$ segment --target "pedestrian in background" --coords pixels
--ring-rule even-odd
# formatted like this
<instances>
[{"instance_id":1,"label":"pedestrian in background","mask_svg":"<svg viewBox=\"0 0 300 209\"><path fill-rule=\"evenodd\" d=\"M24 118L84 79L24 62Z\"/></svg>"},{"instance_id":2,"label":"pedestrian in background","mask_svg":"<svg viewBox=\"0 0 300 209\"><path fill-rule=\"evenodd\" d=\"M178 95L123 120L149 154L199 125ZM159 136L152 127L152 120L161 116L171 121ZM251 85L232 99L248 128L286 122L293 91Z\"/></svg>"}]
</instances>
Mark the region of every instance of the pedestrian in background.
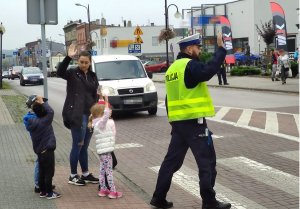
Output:
<instances>
[{"instance_id":1,"label":"pedestrian in background","mask_svg":"<svg viewBox=\"0 0 300 209\"><path fill-rule=\"evenodd\" d=\"M251 55L250 51L250 47L248 43L245 44L245 49L246 61L246 65L250 65L251 63L250 55Z\"/></svg>"},{"instance_id":2,"label":"pedestrian in background","mask_svg":"<svg viewBox=\"0 0 300 209\"><path fill-rule=\"evenodd\" d=\"M91 114L89 118L89 123L88 127L94 131L93 137L96 143L96 151L99 157L100 163L99 173L99 177L100 191L98 192L98 196L103 197L107 196L112 199L118 198L122 197L122 192L115 191L116 189L113 178L113 162L112 153L114 149L115 145L115 140L116 132L114 120L110 118L111 114L111 110L110 110L108 102L104 102L104 104L98 102L92 106L91 110ZM105 96L105 101L108 101L107 96ZM107 177L107 181L109 188L107 186L106 181Z\"/></svg>"},{"instance_id":3,"label":"pedestrian in background","mask_svg":"<svg viewBox=\"0 0 300 209\"><path fill-rule=\"evenodd\" d=\"M76 44L71 44L68 50L68 54L59 66L57 71L57 75L67 81L67 94L62 113L64 124L67 128L71 130L72 140L72 146L70 154L70 162L71 172L68 183L70 184L82 186L86 183L98 183L99 180L90 173L88 167L88 148L92 134L88 128L88 118L90 114L90 109L97 101L97 96L98 80L96 74L91 69L91 56L89 52L83 51L79 53L78 63L78 67L67 70L69 64L73 57L77 55ZM81 178L77 173L77 167L79 161L82 172Z\"/></svg>"},{"instance_id":4,"label":"pedestrian in background","mask_svg":"<svg viewBox=\"0 0 300 209\"><path fill-rule=\"evenodd\" d=\"M227 83L226 73L226 69L225 65L226 65L224 61L221 65L221 66L218 72L217 73L219 84L220 85L222 85L222 81L223 79L223 84L225 85L229 85L228 81Z\"/></svg>"},{"instance_id":5,"label":"pedestrian in background","mask_svg":"<svg viewBox=\"0 0 300 209\"><path fill-rule=\"evenodd\" d=\"M297 62L298 62L299 56L298 47L294 53L294 61Z\"/></svg>"},{"instance_id":6,"label":"pedestrian in background","mask_svg":"<svg viewBox=\"0 0 300 209\"><path fill-rule=\"evenodd\" d=\"M285 50L281 49L279 51L280 56L278 58L278 62L279 68L281 72L281 80L283 85L286 84L286 78L288 77L290 65L289 57L287 53L286 54Z\"/></svg>"},{"instance_id":7,"label":"pedestrian in background","mask_svg":"<svg viewBox=\"0 0 300 209\"><path fill-rule=\"evenodd\" d=\"M221 65L225 61L226 51L223 46L222 35L218 34L217 40L218 48L213 57L206 65L199 61L199 53L201 53L201 49L199 33L185 38L178 42L180 49L177 59L169 68L166 73L165 77L167 97L166 98L166 103L168 118L172 128L171 133L171 141L166 155L161 165L158 176L156 187L151 200L150 204L159 208L169 208L173 207L173 203L166 200L167 192L169 191L172 180L173 174L179 170L182 165L188 149L190 148L196 160L199 172L199 179L200 193L202 200L202 209L230 209L231 203L223 203L216 200L216 193L214 190L215 181L217 173L216 170L216 156L212 139L212 132L208 129L205 117L213 117L215 114L214 107L207 86L205 82L209 80L218 72Z\"/></svg>"},{"instance_id":8,"label":"pedestrian in background","mask_svg":"<svg viewBox=\"0 0 300 209\"><path fill-rule=\"evenodd\" d=\"M273 49L271 50L272 52L272 61L271 59L272 65L272 70L271 77L272 81L277 80L275 81L279 81L278 76L279 75L275 75L277 74L275 73L279 70L278 67L278 56L279 56L277 51ZM278 74L280 73L277 73Z\"/></svg>"},{"instance_id":9,"label":"pedestrian in background","mask_svg":"<svg viewBox=\"0 0 300 209\"><path fill-rule=\"evenodd\" d=\"M33 150L37 154L38 158L39 178L40 197L45 197L48 199L52 199L62 197L59 193L54 192L52 188L52 179L54 175L55 169L55 157L54 152L56 148L56 140L52 125L54 115L54 111L46 101L48 101L40 96L32 95L28 97L26 103L27 107L32 109L23 117L23 120L26 128L29 132L32 140Z\"/></svg>"}]
</instances>

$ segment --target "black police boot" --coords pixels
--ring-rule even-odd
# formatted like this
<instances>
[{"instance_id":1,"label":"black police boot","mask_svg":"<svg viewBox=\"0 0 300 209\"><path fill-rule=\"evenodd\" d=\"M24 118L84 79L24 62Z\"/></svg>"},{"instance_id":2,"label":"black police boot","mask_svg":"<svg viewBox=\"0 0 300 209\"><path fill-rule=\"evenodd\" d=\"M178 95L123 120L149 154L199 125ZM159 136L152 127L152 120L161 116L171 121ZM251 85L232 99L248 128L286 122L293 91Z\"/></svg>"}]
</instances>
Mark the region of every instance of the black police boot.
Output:
<instances>
[{"instance_id":1,"label":"black police boot","mask_svg":"<svg viewBox=\"0 0 300 209\"><path fill-rule=\"evenodd\" d=\"M229 203L225 203L217 201L215 203L211 204L204 204L202 205L202 209L229 209L231 208L231 204Z\"/></svg>"},{"instance_id":2,"label":"black police boot","mask_svg":"<svg viewBox=\"0 0 300 209\"><path fill-rule=\"evenodd\" d=\"M172 208L173 206L173 202L169 202L166 200L161 200L163 201L156 199L158 198L153 197L151 201L150 202L151 205L157 207L155 208L160 208L165 209Z\"/></svg>"}]
</instances>

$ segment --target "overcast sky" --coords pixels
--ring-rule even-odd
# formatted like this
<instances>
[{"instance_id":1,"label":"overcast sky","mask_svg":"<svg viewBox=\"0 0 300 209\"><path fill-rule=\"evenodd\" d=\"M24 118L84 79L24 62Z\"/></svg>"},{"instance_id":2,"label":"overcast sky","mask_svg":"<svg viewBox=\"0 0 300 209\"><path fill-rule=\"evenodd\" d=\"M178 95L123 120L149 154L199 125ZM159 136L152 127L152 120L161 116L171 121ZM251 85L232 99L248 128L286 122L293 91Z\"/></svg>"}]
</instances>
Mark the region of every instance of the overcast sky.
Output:
<instances>
[{"instance_id":1,"label":"overcast sky","mask_svg":"<svg viewBox=\"0 0 300 209\"><path fill-rule=\"evenodd\" d=\"M81 19L87 23L87 13L85 7L75 6L75 3L79 3L87 6L89 3L90 9L90 20L101 19L102 15L106 20L106 24L122 24L122 20L131 20L133 26L140 25L148 25L153 22L156 25L165 25L164 7L165 1L163 0L58 0L58 25L46 25L46 37L58 42L64 43L64 37L57 35L64 33L62 28L68 21ZM27 0L0 0L0 6L1 10L0 15L0 22L2 22L6 30L3 36L3 49L14 49L24 47L27 42L35 41L41 37L41 25L31 25L27 24ZM172 4L176 4L181 12L182 9L187 9L193 6L201 6L201 4L224 3L232 0L168 0L168 5ZM183 24L181 19L176 19L173 15L176 11L175 6L169 6L169 24L172 25L179 26Z\"/></svg>"}]
</instances>

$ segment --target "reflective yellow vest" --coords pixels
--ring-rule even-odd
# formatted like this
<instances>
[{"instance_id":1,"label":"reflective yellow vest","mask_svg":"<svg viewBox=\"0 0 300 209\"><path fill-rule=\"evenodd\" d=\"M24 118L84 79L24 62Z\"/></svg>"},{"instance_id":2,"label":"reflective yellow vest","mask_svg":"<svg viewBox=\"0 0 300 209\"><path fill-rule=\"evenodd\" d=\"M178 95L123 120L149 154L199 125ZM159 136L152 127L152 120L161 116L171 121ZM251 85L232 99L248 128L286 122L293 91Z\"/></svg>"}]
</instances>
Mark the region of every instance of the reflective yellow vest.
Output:
<instances>
[{"instance_id":1,"label":"reflective yellow vest","mask_svg":"<svg viewBox=\"0 0 300 209\"><path fill-rule=\"evenodd\" d=\"M212 99L209 93L208 88L205 82L201 82L194 88L190 89L186 88L184 80L184 76L186 65L191 60L187 58L183 58L175 61L169 68L166 73L165 79L167 94L168 117L170 122L175 121L179 121L204 117L211 117L215 115L214 107L212 101Z\"/></svg>"}]
</instances>

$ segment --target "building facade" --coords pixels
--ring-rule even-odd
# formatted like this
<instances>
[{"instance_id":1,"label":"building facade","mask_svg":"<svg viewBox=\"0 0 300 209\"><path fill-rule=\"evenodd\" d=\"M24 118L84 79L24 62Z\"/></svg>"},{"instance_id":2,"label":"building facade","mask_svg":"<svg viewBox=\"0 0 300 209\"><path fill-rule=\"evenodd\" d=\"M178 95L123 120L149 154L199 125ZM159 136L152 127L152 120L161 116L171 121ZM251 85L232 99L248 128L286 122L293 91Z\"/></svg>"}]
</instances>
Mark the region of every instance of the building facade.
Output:
<instances>
[{"instance_id":1,"label":"building facade","mask_svg":"<svg viewBox=\"0 0 300 209\"><path fill-rule=\"evenodd\" d=\"M270 1L262 0L237 0L229 3L217 5L202 5L202 7L193 8L193 18L202 15L226 15L231 24L234 51L242 51L244 48L246 43L248 43L251 49L251 53L257 54L265 51L266 46L262 38L257 34L256 25L261 29L261 25L273 19L271 11ZM296 50L298 43L297 44L298 28L296 25L298 23L298 13L297 8L299 8L299 2L296 0L273 0L282 7L285 12L285 16L287 32L288 51L292 52ZM213 50L215 42L215 35L217 31L221 31L221 25L210 25L202 26L196 25L192 28L199 31L206 40L205 44L209 50ZM274 45L270 47L276 47Z\"/></svg>"}]
</instances>

